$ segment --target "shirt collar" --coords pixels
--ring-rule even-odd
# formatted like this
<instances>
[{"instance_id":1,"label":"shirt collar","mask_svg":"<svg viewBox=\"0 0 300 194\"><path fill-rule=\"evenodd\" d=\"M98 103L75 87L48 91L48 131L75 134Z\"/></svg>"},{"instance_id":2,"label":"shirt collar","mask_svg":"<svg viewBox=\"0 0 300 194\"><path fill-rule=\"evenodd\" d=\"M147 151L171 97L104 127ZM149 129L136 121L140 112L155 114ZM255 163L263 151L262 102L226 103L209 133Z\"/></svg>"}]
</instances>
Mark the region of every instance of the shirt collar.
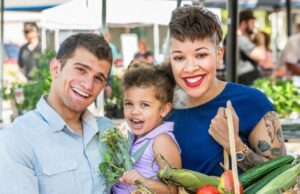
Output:
<instances>
[{"instance_id":1,"label":"shirt collar","mask_svg":"<svg viewBox=\"0 0 300 194\"><path fill-rule=\"evenodd\" d=\"M36 109L49 124L51 126L51 130L53 130L53 132L57 132L63 130L66 125L66 124L62 117L47 103L46 99L47 95L43 95L40 99L37 105L37 109ZM97 133L98 131L97 123L95 118L91 112L87 110L83 113L82 118L82 120L88 124L90 126L94 133Z\"/></svg>"}]
</instances>

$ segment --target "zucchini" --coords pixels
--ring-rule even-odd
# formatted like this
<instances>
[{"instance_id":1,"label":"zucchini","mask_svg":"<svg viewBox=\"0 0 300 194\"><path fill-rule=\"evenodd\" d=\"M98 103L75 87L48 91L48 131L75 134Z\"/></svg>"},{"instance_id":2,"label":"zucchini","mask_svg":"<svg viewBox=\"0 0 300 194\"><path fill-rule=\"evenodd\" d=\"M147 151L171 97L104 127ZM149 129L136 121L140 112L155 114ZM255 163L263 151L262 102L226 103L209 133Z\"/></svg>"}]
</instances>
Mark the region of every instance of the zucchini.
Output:
<instances>
[{"instance_id":1,"label":"zucchini","mask_svg":"<svg viewBox=\"0 0 300 194\"><path fill-rule=\"evenodd\" d=\"M293 162L294 158L295 157L287 155L285 156L280 156L276 158L270 160L260 164L250 169L243 173L239 176L239 179L244 188L246 188L270 172L286 164L290 164Z\"/></svg>"},{"instance_id":2,"label":"zucchini","mask_svg":"<svg viewBox=\"0 0 300 194\"><path fill-rule=\"evenodd\" d=\"M295 165L294 165L290 168L277 176L261 189L255 194L271 194L278 193L278 191L287 189L293 186L297 183L297 178L300 174L300 163Z\"/></svg>"},{"instance_id":3,"label":"zucchini","mask_svg":"<svg viewBox=\"0 0 300 194\"><path fill-rule=\"evenodd\" d=\"M286 164L276 169L268 174L264 177L258 181L253 185L252 185L245 190L244 194L254 194L262 188L272 180L280 174L288 169L292 167L292 165L290 164Z\"/></svg>"}]
</instances>

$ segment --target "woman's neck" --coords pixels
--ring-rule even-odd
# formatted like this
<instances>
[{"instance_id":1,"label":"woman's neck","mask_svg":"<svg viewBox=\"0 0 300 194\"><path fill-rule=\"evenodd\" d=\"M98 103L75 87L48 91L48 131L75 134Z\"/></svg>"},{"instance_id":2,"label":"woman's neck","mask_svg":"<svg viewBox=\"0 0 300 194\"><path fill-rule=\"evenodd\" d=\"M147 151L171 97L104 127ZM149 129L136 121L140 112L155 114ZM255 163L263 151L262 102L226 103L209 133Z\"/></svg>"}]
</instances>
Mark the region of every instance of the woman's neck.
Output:
<instances>
[{"instance_id":1,"label":"woman's neck","mask_svg":"<svg viewBox=\"0 0 300 194\"><path fill-rule=\"evenodd\" d=\"M222 81L217 79L216 78L212 85L206 93L199 97L195 98L189 97L188 95L186 103L186 108L190 108L205 104L206 103L210 101L219 95L224 89L227 83L227 82Z\"/></svg>"}]
</instances>

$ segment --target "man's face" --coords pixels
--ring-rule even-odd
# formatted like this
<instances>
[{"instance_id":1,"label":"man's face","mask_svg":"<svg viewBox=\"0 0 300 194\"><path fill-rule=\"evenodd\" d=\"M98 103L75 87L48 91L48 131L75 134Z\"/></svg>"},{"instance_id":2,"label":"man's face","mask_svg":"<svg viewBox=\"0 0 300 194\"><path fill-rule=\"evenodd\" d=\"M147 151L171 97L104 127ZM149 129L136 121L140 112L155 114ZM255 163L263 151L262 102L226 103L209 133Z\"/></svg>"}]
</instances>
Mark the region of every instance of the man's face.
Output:
<instances>
[{"instance_id":1,"label":"man's face","mask_svg":"<svg viewBox=\"0 0 300 194\"><path fill-rule=\"evenodd\" d=\"M254 29L255 25L254 27L255 21L254 19L249 19L251 20L246 21L246 32L251 35L253 33Z\"/></svg>"},{"instance_id":2,"label":"man's face","mask_svg":"<svg viewBox=\"0 0 300 194\"><path fill-rule=\"evenodd\" d=\"M100 60L90 52L83 48L76 49L71 58L67 59L64 65L59 61L55 60L51 62L51 73L53 78L52 89L53 95L55 99L55 103L58 107L67 111L76 112L80 113L86 110L86 109L96 98L102 89L106 86L106 82L107 78L111 65L109 61L104 60Z\"/></svg>"},{"instance_id":3,"label":"man's face","mask_svg":"<svg viewBox=\"0 0 300 194\"><path fill-rule=\"evenodd\" d=\"M24 34L26 39L29 40L33 38L35 38L39 36L38 31L36 28L30 25L25 25L24 30Z\"/></svg>"}]
</instances>

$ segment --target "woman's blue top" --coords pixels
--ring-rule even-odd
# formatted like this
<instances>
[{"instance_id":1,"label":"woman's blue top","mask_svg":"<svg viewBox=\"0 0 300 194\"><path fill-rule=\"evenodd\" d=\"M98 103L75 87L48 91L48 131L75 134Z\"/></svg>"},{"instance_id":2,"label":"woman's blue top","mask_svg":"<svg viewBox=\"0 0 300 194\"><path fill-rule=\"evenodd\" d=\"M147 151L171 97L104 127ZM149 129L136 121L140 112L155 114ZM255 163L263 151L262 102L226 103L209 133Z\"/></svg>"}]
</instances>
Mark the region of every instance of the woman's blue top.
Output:
<instances>
[{"instance_id":1,"label":"woman's blue top","mask_svg":"<svg viewBox=\"0 0 300 194\"><path fill-rule=\"evenodd\" d=\"M210 101L197 107L182 109L173 109L166 120L174 122L174 134L180 146L183 168L189 169L209 175L220 176L224 171L220 164L220 162L224 163L223 152L223 148L209 135L208 131L210 123L217 113L218 107L226 107L226 102L230 100L239 118L239 133L240 137L244 143L248 144L248 136L265 114L270 111L275 111L275 108L263 93L257 89L234 83L227 83L223 91L216 97Z\"/></svg>"}]
</instances>

